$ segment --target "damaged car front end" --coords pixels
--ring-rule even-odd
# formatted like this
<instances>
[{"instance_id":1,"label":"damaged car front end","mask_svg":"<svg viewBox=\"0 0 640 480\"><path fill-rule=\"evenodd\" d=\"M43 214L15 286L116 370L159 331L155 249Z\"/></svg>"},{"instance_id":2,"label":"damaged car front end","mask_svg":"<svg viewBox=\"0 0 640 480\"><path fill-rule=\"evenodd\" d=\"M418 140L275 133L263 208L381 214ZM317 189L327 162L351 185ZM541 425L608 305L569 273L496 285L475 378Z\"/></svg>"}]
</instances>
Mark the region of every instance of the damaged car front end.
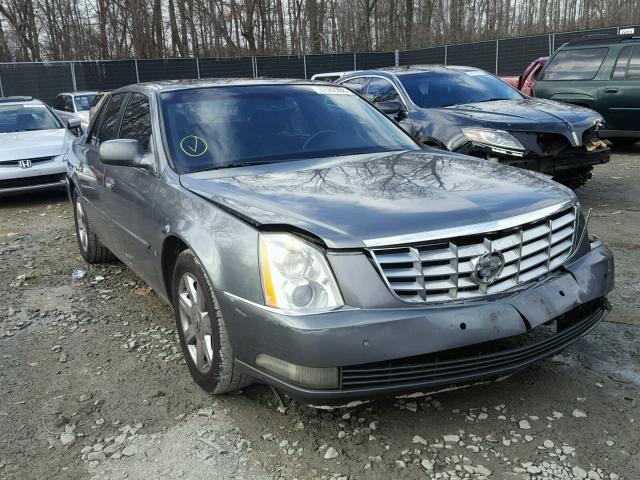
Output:
<instances>
[{"instance_id":1,"label":"damaged car front end","mask_svg":"<svg viewBox=\"0 0 640 480\"><path fill-rule=\"evenodd\" d=\"M598 138L598 130L603 126L603 117L595 111L582 107L546 100L528 97L487 72L469 67L426 65L393 68L377 71L358 71L343 77L337 82L352 88L377 106L402 126L423 145L461 153L543 173L572 188L577 188L591 178L594 165L606 163L611 159L609 145Z\"/></svg>"},{"instance_id":2,"label":"damaged car front end","mask_svg":"<svg viewBox=\"0 0 640 480\"><path fill-rule=\"evenodd\" d=\"M591 118L586 124L588 128L580 132L581 126L560 124L551 126L545 125L532 126L530 129L509 131L477 128L461 128L462 137L457 139L461 145L453 148L458 152L549 175L558 181L572 188L580 187L591 178L594 166L610 162L610 148L607 142L599 138L598 131L603 123L597 118Z\"/></svg>"}]
</instances>

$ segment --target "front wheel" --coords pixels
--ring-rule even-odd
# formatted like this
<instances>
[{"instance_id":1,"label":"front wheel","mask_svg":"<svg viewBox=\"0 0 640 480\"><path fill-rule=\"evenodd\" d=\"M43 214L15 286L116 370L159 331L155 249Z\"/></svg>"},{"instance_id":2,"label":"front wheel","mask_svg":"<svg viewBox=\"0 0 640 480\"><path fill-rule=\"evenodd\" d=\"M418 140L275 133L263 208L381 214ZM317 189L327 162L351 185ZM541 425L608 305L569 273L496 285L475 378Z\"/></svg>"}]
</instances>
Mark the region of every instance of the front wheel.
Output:
<instances>
[{"instance_id":1,"label":"front wheel","mask_svg":"<svg viewBox=\"0 0 640 480\"><path fill-rule=\"evenodd\" d=\"M216 394L226 393L243 387L251 383L251 378L239 371L235 363L235 359L225 324L210 282L200 262L191 250L185 250L178 257L174 270L172 286L172 296L177 328L184 357L191 374L196 383L206 391Z\"/></svg>"}]
</instances>

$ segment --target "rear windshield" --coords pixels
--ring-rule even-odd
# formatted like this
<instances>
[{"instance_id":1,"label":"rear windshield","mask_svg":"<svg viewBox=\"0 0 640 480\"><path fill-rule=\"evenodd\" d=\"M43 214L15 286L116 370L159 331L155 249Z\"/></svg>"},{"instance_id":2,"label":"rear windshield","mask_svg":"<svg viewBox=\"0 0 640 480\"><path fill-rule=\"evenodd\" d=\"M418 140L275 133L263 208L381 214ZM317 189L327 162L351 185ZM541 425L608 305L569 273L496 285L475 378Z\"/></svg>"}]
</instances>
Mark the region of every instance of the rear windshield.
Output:
<instances>
[{"instance_id":1,"label":"rear windshield","mask_svg":"<svg viewBox=\"0 0 640 480\"><path fill-rule=\"evenodd\" d=\"M398 77L412 101L420 107L424 108L441 107L463 104L476 103L497 100L515 100L524 98L519 92L499 79L481 70L461 71L445 70L398 75Z\"/></svg>"},{"instance_id":2,"label":"rear windshield","mask_svg":"<svg viewBox=\"0 0 640 480\"><path fill-rule=\"evenodd\" d=\"M344 87L334 86L287 86L268 85L264 86L247 86L202 88L168 92L161 95L162 108L167 142L178 171L182 173L259 163L269 163L278 161L377 152L421 149L410 137L385 116L361 98Z\"/></svg>"},{"instance_id":3,"label":"rear windshield","mask_svg":"<svg viewBox=\"0 0 640 480\"><path fill-rule=\"evenodd\" d=\"M543 74L543 80L590 80L595 77L602 63L608 52L608 47L602 47L598 48L593 48L569 50L560 51L552 58Z\"/></svg>"},{"instance_id":4,"label":"rear windshield","mask_svg":"<svg viewBox=\"0 0 640 480\"><path fill-rule=\"evenodd\" d=\"M23 105L0 105L0 133L4 133L43 130L63 128L62 124L46 106L41 104L25 104Z\"/></svg>"},{"instance_id":5,"label":"rear windshield","mask_svg":"<svg viewBox=\"0 0 640 480\"><path fill-rule=\"evenodd\" d=\"M89 95L75 95L74 100L76 107L76 111L86 111L90 109L93 100L95 96L93 93Z\"/></svg>"}]
</instances>

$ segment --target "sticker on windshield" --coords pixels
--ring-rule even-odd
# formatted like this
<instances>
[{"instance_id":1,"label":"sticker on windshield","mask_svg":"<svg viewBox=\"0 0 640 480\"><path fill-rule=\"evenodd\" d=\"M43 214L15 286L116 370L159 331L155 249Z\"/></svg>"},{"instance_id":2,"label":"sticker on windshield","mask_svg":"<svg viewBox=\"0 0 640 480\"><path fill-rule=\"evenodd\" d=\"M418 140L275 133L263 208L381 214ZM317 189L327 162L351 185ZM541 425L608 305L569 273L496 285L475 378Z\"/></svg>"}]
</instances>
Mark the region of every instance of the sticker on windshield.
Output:
<instances>
[{"instance_id":1,"label":"sticker on windshield","mask_svg":"<svg viewBox=\"0 0 640 480\"><path fill-rule=\"evenodd\" d=\"M24 108L38 108L43 109L41 108L46 108L45 105L39 104L25 104L21 106Z\"/></svg>"},{"instance_id":2,"label":"sticker on windshield","mask_svg":"<svg viewBox=\"0 0 640 480\"><path fill-rule=\"evenodd\" d=\"M480 76L487 75L487 73L483 71L479 70L473 70L471 71L465 71L464 73L470 76Z\"/></svg>"},{"instance_id":3,"label":"sticker on windshield","mask_svg":"<svg viewBox=\"0 0 640 480\"><path fill-rule=\"evenodd\" d=\"M206 141L201 137L194 135L188 135L181 139L179 146L182 152L189 156L194 157L198 157L204 155L208 149L208 145Z\"/></svg>"},{"instance_id":4,"label":"sticker on windshield","mask_svg":"<svg viewBox=\"0 0 640 480\"><path fill-rule=\"evenodd\" d=\"M321 94L334 95L352 95L353 93L349 89L344 87L324 86L312 86L311 88L317 93Z\"/></svg>"}]
</instances>

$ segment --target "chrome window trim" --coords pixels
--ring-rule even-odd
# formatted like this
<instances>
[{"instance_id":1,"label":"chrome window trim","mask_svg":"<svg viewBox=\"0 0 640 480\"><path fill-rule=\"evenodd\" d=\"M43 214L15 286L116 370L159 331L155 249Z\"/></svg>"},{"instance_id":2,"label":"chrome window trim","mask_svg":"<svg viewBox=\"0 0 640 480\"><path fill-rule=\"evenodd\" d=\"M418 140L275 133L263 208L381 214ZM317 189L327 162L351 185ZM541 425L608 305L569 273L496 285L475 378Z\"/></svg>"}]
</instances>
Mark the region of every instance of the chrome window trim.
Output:
<instances>
[{"instance_id":1,"label":"chrome window trim","mask_svg":"<svg viewBox=\"0 0 640 480\"><path fill-rule=\"evenodd\" d=\"M518 215L505 219L498 220L437 230L385 237L362 240L366 248L393 248L400 245L405 246L412 243L425 242L469 235L482 234L516 227L528 223L537 221L571 207L578 207L577 201L574 199L563 203L540 209L536 211Z\"/></svg>"}]
</instances>

